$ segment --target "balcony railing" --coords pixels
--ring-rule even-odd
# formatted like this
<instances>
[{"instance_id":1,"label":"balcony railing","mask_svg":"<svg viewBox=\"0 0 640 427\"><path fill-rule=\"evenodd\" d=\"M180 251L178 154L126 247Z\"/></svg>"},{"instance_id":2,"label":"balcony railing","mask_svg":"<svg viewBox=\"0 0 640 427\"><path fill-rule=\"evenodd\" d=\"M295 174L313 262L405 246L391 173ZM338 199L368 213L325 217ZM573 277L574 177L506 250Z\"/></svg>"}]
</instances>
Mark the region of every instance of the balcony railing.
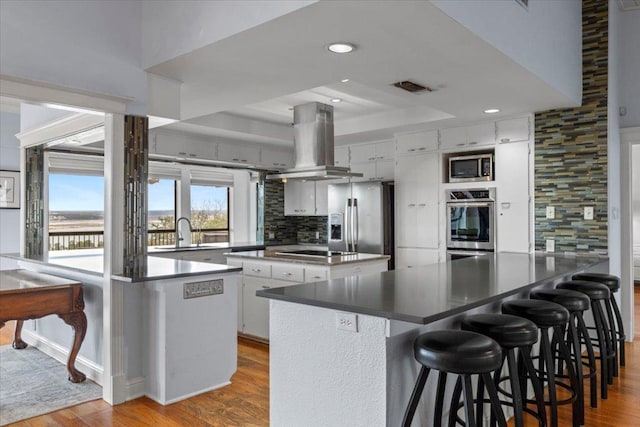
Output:
<instances>
[{"instance_id":1,"label":"balcony railing","mask_svg":"<svg viewBox=\"0 0 640 427\"><path fill-rule=\"evenodd\" d=\"M67 250L100 248L104 246L104 236L103 231L76 231L72 232L49 232L49 251ZM194 244L199 241L203 243L224 242L229 241L229 229L203 229L197 230L191 232L191 240ZM162 246L175 244L175 230L148 230L148 246Z\"/></svg>"}]
</instances>

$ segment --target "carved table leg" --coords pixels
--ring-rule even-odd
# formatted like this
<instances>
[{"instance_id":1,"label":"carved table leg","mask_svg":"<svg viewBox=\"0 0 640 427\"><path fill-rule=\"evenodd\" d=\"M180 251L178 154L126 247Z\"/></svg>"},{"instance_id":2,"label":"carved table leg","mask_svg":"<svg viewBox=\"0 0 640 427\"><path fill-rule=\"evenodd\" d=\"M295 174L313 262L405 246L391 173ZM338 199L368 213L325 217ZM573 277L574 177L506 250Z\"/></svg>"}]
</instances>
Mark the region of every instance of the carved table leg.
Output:
<instances>
[{"instance_id":1,"label":"carved table leg","mask_svg":"<svg viewBox=\"0 0 640 427\"><path fill-rule=\"evenodd\" d=\"M14 331L14 340L11 346L15 349L23 349L27 347L28 345L21 338L21 333L23 325L23 321L21 320L16 320Z\"/></svg>"},{"instance_id":2,"label":"carved table leg","mask_svg":"<svg viewBox=\"0 0 640 427\"><path fill-rule=\"evenodd\" d=\"M85 374L79 371L75 367L75 361L81 345L86 334L87 322L86 315L82 312L75 312L58 316L74 329L74 338L73 345L69 354L67 364L67 368L69 375L68 379L74 383L83 382L86 378Z\"/></svg>"}]
</instances>

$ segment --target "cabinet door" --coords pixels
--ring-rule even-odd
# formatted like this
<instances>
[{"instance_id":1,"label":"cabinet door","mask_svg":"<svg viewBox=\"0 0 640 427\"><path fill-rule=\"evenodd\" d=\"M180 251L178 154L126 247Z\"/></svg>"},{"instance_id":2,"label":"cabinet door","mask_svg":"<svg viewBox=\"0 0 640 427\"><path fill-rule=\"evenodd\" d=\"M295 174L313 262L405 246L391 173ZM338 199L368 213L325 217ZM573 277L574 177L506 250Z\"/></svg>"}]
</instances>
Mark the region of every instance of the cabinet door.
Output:
<instances>
[{"instance_id":1,"label":"cabinet door","mask_svg":"<svg viewBox=\"0 0 640 427\"><path fill-rule=\"evenodd\" d=\"M285 183L285 215L296 215L300 216L315 215L315 182L290 181L290 182Z\"/></svg>"},{"instance_id":2,"label":"cabinet door","mask_svg":"<svg viewBox=\"0 0 640 427\"><path fill-rule=\"evenodd\" d=\"M364 163L351 163L351 171L357 173L361 173L364 175L361 177L354 177L350 180L353 182L358 182L371 181L375 180L376 174L376 167L375 162L368 162Z\"/></svg>"},{"instance_id":3,"label":"cabinet door","mask_svg":"<svg viewBox=\"0 0 640 427\"><path fill-rule=\"evenodd\" d=\"M242 332L248 334L265 339L269 339L269 301L267 298L257 297L255 293L259 290L271 288L271 284L268 279L263 279L252 277L244 277L243 284L243 313Z\"/></svg>"},{"instance_id":4,"label":"cabinet door","mask_svg":"<svg viewBox=\"0 0 640 427\"><path fill-rule=\"evenodd\" d=\"M192 140L192 139L187 140L172 136L159 134L155 135L154 154L169 156L174 158L209 159L214 159L215 144L207 141Z\"/></svg>"},{"instance_id":5,"label":"cabinet door","mask_svg":"<svg viewBox=\"0 0 640 427\"><path fill-rule=\"evenodd\" d=\"M438 149L438 131L430 131L428 132L424 132L411 134L399 135L396 138L396 154L412 154L429 151L433 151Z\"/></svg>"},{"instance_id":6,"label":"cabinet door","mask_svg":"<svg viewBox=\"0 0 640 427\"><path fill-rule=\"evenodd\" d=\"M293 154L291 151L279 150L267 149L263 148L261 151L261 159L260 163L264 166L269 168L284 169L292 167L293 163Z\"/></svg>"},{"instance_id":7,"label":"cabinet door","mask_svg":"<svg viewBox=\"0 0 640 427\"><path fill-rule=\"evenodd\" d=\"M494 121L489 123L484 123L471 126L467 127L467 142L470 147L477 146L491 145L495 144L496 140L496 129Z\"/></svg>"},{"instance_id":8,"label":"cabinet door","mask_svg":"<svg viewBox=\"0 0 640 427\"><path fill-rule=\"evenodd\" d=\"M375 170L376 180L381 181L390 181L394 180L395 172L395 162L392 160L382 160L376 162L376 166Z\"/></svg>"},{"instance_id":9,"label":"cabinet door","mask_svg":"<svg viewBox=\"0 0 640 427\"><path fill-rule=\"evenodd\" d=\"M460 148L465 146L467 142L467 131L465 127L455 127L457 128L441 129L440 132L440 148L444 150L451 149Z\"/></svg>"},{"instance_id":10,"label":"cabinet door","mask_svg":"<svg viewBox=\"0 0 640 427\"><path fill-rule=\"evenodd\" d=\"M510 119L498 121L496 123L497 141L501 143L509 142L528 141L530 136L530 125L528 116L522 118Z\"/></svg>"},{"instance_id":11,"label":"cabinet door","mask_svg":"<svg viewBox=\"0 0 640 427\"><path fill-rule=\"evenodd\" d=\"M375 144L360 144L350 146L350 163L360 163L374 161L376 158L375 148Z\"/></svg>"},{"instance_id":12,"label":"cabinet door","mask_svg":"<svg viewBox=\"0 0 640 427\"><path fill-rule=\"evenodd\" d=\"M252 147L248 147L237 145L223 144L219 144L218 149L218 159L220 160L245 164L258 164L260 160L260 154L259 149Z\"/></svg>"},{"instance_id":13,"label":"cabinet door","mask_svg":"<svg viewBox=\"0 0 640 427\"><path fill-rule=\"evenodd\" d=\"M395 157L395 146L394 141L384 141L375 144L375 156L376 160L393 160Z\"/></svg>"},{"instance_id":14,"label":"cabinet door","mask_svg":"<svg viewBox=\"0 0 640 427\"><path fill-rule=\"evenodd\" d=\"M435 249L425 249L403 248L398 248L396 264L398 269L403 268L410 268L437 263L439 262L439 251Z\"/></svg>"},{"instance_id":15,"label":"cabinet door","mask_svg":"<svg viewBox=\"0 0 640 427\"><path fill-rule=\"evenodd\" d=\"M412 156L408 157L399 157L397 161L395 188L396 200L396 234L398 246L415 246L417 242L415 231L417 227L417 187L419 184L416 174L420 164L419 156Z\"/></svg>"},{"instance_id":16,"label":"cabinet door","mask_svg":"<svg viewBox=\"0 0 640 427\"><path fill-rule=\"evenodd\" d=\"M525 142L499 144L496 148L496 183L498 188L496 193L497 201L496 205L497 221L497 250L501 252L521 252L526 253L530 251L531 227L530 205L529 201L530 191L530 168L532 164L529 143Z\"/></svg>"},{"instance_id":17,"label":"cabinet door","mask_svg":"<svg viewBox=\"0 0 640 427\"><path fill-rule=\"evenodd\" d=\"M328 215L328 188L329 182L325 181L315 181L315 214L319 216L324 216Z\"/></svg>"},{"instance_id":18,"label":"cabinet door","mask_svg":"<svg viewBox=\"0 0 640 427\"><path fill-rule=\"evenodd\" d=\"M349 157L349 147L343 146L345 147L336 147L334 151L334 165L342 167L348 167L350 162Z\"/></svg>"}]
</instances>

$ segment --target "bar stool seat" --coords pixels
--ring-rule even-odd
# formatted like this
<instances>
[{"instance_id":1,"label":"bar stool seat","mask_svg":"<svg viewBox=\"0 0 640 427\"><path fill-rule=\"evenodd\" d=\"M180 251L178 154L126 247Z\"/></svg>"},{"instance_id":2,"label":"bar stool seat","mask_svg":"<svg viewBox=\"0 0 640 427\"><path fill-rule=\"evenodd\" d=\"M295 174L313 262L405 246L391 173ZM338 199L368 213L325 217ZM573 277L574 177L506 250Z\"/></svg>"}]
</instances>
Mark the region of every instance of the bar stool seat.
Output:
<instances>
[{"instance_id":1,"label":"bar stool seat","mask_svg":"<svg viewBox=\"0 0 640 427\"><path fill-rule=\"evenodd\" d=\"M462 321L462 329L468 331L476 332L489 337L496 341L502 348L513 348L534 345L538 339L538 329L535 324L524 318L516 316L496 314L476 314L465 317Z\"/></svg>"},{"instance_id":2,"label":"bar stool seat","mask_svg":"<svg viewBox=\"0 0 640 427\"><path fill-rule=\"evenodd\" d=\"M582 293L588 296L592 300L606 300L610 298L610 291L607 287L597 283L580 280L570 280L572 281L563 282L556 287L559 289L565 289L577 291Z\"/></svg>"},{"instance_id":3,"label":"bar stool seat","mask_svg":"<svg viewBox=\"0 0 640 427\"><path fill-rule=\"evenodd\" d=\"M580 273L572 276L572 280L580 280L600 283L605 285L613 292L619 291L620 287L619 280L617 276L615 276L603 273Z\"/></svg>"},{"instance_id":4,"label":"bar stool seat","mask_svg":"<svg viewBox=\"0 0 640 427\"><path fill-rule=\"evenodd\" d=\"M437 389L435 397L434 425L441 426L447 377L449 373L458 374L458 382L462 388L466 422L468 426L475 426L476 415L473 409L473 396L471 376L478 375L488 393L493 415L501 427L507 426L496 390L491 379L490 373L498 369L502 363L502 350L498 343L486 336L468 331L453 330L429 331L417 337L414 343L414 354L416 361L422 365L403 418L402 427L410 427L431 369L439 371Z\"/></svg>"},{"instance_id":5,"label":"bar stool seat","mask_svg":"<svg viewBox=\"0 0 640 427\"><path fill-rule=\"evenodd\" d=\"M556 303L563 306L570 312L585 311L590 309L590 298L581 292L564 289L557 289L543 288L541 289L534 289L530 294L530 298L549 301Z\"/></svg>"},{"instance_id":6,"label":"bar stool seat","mask_svg":"<svg viewBox=\"0 0 640 427\"><path fill-rule=\"evenodd\" d=\"M566 323L570 317L568 311L561 306L556 304L550 304L544 301L527 299L509 300L502 304L502 313L523 317L532 321L538 326L551 327Z\"/></svg>"}]
</instances>

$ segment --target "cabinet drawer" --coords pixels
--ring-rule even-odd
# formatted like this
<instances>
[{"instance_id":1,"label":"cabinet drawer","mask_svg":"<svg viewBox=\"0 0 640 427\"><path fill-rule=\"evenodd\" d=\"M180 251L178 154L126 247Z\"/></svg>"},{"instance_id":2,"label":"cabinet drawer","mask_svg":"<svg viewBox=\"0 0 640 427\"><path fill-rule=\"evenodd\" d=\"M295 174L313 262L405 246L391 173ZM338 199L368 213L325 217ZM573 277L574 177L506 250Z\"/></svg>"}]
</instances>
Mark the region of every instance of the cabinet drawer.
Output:
<instances>
[{"instance_id":1,"label":"cabinet drawer","mask_svg":"<svg viewBox=\"0 0 640 427\"><path fill-rule=\"evenodd\" d=\"M272 265L272 277L276 280L283 280L296 282L300 283L304 282L304 268L300 266L288 265Z\"/></svg>"},{"instance_id":2,"label":"cabinet drawer","mask_svg":"<svg viewBox=\"0 0 640 427\"><path fill-rule=\"evenodd\" d=\"M271 265L263 264L259 263L243 262L243 271L244 275L250 276L254 276L270 278L271 276Z\"/></svg>"},{"instance_id":3,"label":"cabinet drawer","mask_svg":"<svg viewBox=\"0 0 640 427\"><path fill-rule=\"evenodd\" d=\"M312 282L323 281L327 280L327 273L326 269L320 268L305 268L305 282Z\"/></svg>"}]
</instances>

